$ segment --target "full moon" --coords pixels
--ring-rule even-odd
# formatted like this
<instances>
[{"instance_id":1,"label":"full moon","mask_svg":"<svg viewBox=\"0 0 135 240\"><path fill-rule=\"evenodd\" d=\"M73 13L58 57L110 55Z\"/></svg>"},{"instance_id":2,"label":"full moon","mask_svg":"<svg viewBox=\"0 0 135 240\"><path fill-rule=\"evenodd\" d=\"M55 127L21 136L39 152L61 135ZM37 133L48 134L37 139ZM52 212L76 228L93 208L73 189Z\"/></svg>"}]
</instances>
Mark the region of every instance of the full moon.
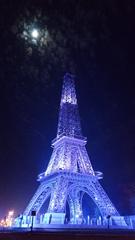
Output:
<instances>
[{"instance_id":1,"label":"full moon","mask_svg":"<svg viewBox=\"0 0 135 240\"><path fill-rule=\"evenodd\" d=\"M37 29L33 29L32 34L31 32L32 37L36 39L37 37L38 39L39 33Z\"/></svg>"}]
</instances>

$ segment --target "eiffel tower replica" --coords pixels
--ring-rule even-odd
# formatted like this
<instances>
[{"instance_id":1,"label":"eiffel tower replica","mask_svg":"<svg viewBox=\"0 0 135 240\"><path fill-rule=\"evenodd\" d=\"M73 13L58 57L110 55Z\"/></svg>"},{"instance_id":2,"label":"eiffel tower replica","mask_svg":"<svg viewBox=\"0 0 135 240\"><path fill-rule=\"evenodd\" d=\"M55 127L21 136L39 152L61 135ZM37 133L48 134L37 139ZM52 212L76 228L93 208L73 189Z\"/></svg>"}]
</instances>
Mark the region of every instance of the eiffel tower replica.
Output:
<instances>
[{"instance_id":1,"label":"eiffel tower replica","mask_svg":"<svg viewBox=\"0 0 135 240\"><path fill-rule=\"evenodd\" d=\"M70 223L75 224L81 224L83 220L83 215L82 202L84 193L87 193L97 206L103 218L109 216L116 217L120 217L118 212L112 203L104 190L98 181L102 178L102 173L94 171L85 146L87 142L87 140L82 134L80 121L74 81L74 76L68 73L64 77L61 100L57 132L57 136L52 142L53 151L46 171L42 173L37 177L40 184L32 199L25 210L23 215L27 217L30 216L32 211L35 211L37 215L40 214L40 210L46 200L50 197L48 209L44 216L43 223L46 224L63 224L65 219L66 211L66 204L68 201L70 216Z\"/></svg>"}]
</instances>

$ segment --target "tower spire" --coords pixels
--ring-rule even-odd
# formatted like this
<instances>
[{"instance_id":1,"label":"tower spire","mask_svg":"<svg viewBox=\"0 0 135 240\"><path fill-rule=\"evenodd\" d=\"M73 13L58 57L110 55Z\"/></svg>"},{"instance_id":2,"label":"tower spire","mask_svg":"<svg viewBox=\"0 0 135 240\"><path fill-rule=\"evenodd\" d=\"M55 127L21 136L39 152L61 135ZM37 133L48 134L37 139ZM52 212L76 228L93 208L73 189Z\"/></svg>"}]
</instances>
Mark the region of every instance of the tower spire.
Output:
<instances>
[{"instance_id":1,"label":"tower spire","mask_svg":"<svg viewBox=\"0 0 135 240\"><path fill-rule=\"evenodd\" d=\"M67 73L66 73L64 77L61 99L60 106L59 118L58 125L57 134L57 138L59 138L62 136L67 136L77 138L82 138L82 134L80 120L79 114L77 101L76 94L74 79L75 77L74 75Z\"/></svg>"}]
</instances>

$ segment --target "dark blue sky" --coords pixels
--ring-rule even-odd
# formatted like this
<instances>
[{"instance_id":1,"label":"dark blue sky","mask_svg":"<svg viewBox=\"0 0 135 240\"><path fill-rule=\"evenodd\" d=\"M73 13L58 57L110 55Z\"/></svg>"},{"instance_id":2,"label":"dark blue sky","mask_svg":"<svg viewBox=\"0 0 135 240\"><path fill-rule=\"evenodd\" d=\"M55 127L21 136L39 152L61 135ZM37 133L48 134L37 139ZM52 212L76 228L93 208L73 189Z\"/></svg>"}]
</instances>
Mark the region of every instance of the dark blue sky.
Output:
<instances>
[{"instance_id":1,"label":"dark blue sky","mask_svg":"<svg viewBox=\"0 0 135 240\"><path fill-rule=\"evenodd\" d=\"M38 185L36 178L39 173L44 171L51 156L51 141L56 135L58 113L63 74L67 71L76 72L76 85L83 133L88 139L87 149L95 170L101 170L104 174L102 184L116 206L124 215L132 212L131 203L126 200L135 197L134 187L135 183L135 165L134 160L135 152L134 133L135 125L135 98L134 94L135 64L135 25L135 6L134 1L101 1L92 1L88 4L83 1L68 1L64 0L57 3L48 0L46 4L42 1L20 1L17 5L14 1L2 0L0 4L0 29L1 33L0 44L0 99L1 114L0 123L0 216L4 216L9 208L14 208L17 214L23 211L34 193ZM24 28L28 29L33 22L41 29L46 27L52 40L48 42L46 46L35 45L29 40L25 40L22 35Z\"/></svg>"}]
</instances>

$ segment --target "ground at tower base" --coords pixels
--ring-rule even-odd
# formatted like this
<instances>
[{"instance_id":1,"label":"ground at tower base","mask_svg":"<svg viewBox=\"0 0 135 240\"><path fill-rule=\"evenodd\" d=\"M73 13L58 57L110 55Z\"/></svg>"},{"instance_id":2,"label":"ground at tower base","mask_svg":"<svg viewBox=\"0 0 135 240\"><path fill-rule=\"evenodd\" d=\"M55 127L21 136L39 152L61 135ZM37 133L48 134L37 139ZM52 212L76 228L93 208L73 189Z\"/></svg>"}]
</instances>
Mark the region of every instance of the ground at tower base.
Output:
<instances>
[{"instance_id":1,"label":"ground at tower base","mask_svg":"<svg viewBox=\"0 0 135 240\"><path fill-rule=\"evenodd\" d=\"M74 240L78 239L83 240L85 239L92 240L104 239L109 240L131 240L135 239L135 233L134 231L126 230L121 230L101 229L75 229L53 229L55 228L48 230L44 229L44 230L37 229L33 229L33 231L26 229L19 229L7 230L0 232L0 240L46 240L44 239L51 240L65 240L67 239Z\"/></svg>"}]
</instances>

